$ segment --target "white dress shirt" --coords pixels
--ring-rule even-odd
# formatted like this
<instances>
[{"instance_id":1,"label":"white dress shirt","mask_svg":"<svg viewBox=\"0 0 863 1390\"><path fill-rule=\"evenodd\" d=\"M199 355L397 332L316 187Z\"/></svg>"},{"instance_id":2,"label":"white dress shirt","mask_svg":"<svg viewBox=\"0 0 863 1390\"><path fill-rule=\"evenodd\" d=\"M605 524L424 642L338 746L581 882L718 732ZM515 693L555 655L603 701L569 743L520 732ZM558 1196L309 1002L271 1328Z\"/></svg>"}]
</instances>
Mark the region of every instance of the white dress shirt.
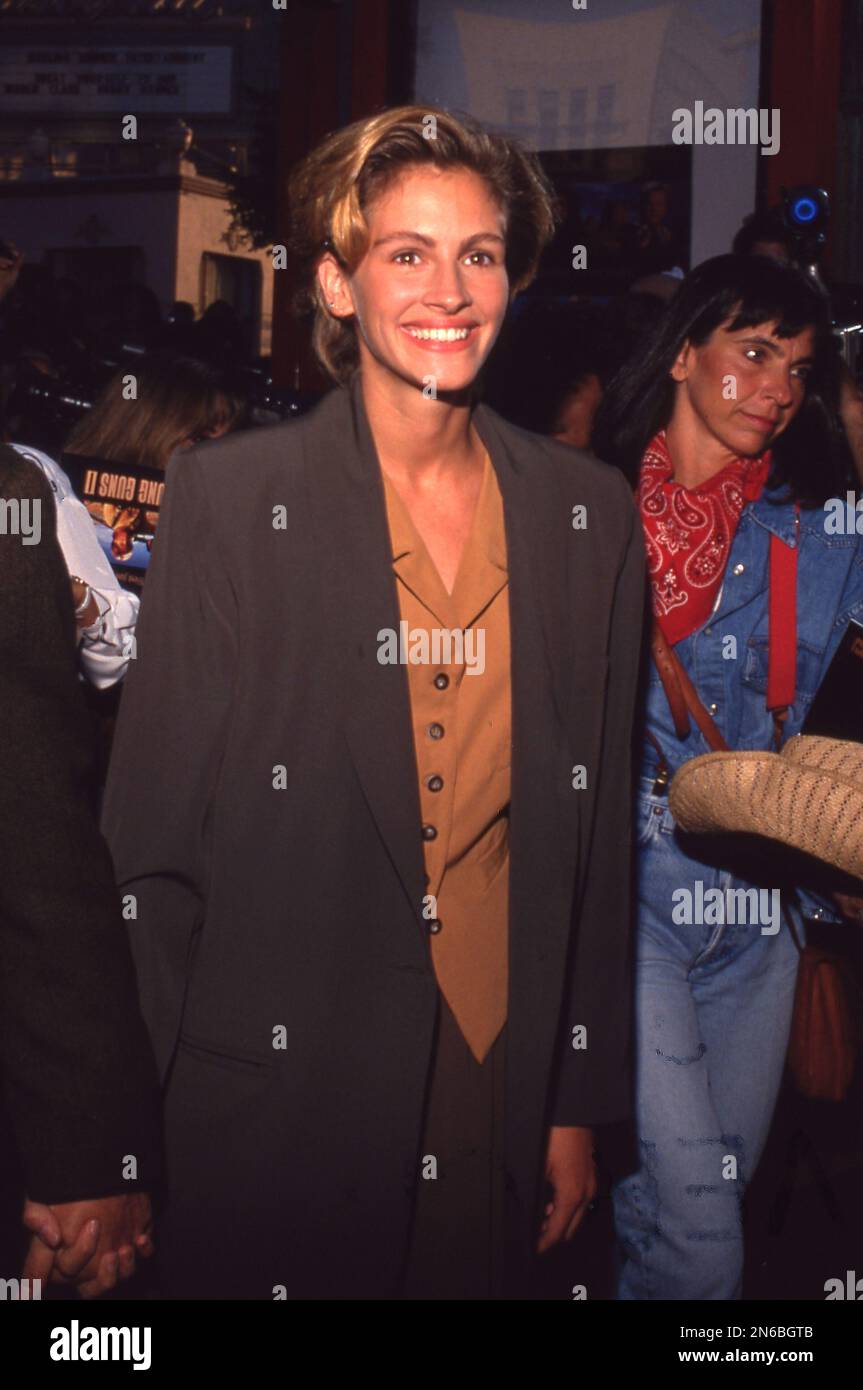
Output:
<instances>
[{"instance_id":1,"label":"white dress shirt","mask_svg":"<svg viewBox=\"0 0 863 1390\"><path fill-rule=\"evenodd\" d=\"M39 466L47 477L54 492L57 515L57 536L70 576L75 575L89 585L100 615L89 627L78 629L82 667L89 680L99 689L106 689L121 680L125 674L134 646L134 635L140 604L139 598L121 587L96 537L92 518L84 505L75 494L68 476L50 456L32 447L14 444L13 448Z\"/></svg>"}]
</instances>

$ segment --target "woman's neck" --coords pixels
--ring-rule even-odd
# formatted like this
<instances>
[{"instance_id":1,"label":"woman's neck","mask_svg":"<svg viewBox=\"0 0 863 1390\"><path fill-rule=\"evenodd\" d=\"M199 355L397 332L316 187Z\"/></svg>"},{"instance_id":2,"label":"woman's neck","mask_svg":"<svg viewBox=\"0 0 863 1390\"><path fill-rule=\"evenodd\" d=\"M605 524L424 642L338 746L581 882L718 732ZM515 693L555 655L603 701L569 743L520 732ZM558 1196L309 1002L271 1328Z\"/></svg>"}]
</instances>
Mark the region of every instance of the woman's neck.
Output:
<instances>
[{"instance_id":1,"label":"woman's neck","mask_svg":"<svg viewBox=\"0 0 863 1390\"><path fill-rule=\"evenodd\" d=\"M734 452L706 430L698 419L684 420L676 413L666 429L666 444L672 463L672 474L674 481L691 490L702 485L719 472L738 456Z\"/></svg>"},{"instance_id":2,"label":"woman's neck","mask_svg":"<svg viewBox=\"0 0 863 1390\"><path fill-rule=\"evenodd\" d=\"M384 386L373 373L362 371L361 378L364 405L381 466L389 476L413 484L426 483L471 468L482 448L472 425L470 392L463 397L431 398L423 395L422 391L406 382L399 383L395 390L389 380Z\"/></svg>"}]
</instances>

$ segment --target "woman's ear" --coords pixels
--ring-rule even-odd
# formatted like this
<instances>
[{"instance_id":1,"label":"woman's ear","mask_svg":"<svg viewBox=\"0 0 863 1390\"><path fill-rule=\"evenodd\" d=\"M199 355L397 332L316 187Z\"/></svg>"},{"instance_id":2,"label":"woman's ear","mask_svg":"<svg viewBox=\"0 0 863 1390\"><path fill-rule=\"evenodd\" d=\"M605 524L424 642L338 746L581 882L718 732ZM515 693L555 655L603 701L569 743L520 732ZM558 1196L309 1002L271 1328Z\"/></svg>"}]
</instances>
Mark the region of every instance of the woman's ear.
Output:
<instances>
[{"instance_id":1,"label":"woman's ear","mask_svg":"<svg viewBox=\"0 0 863 1390\"><path fill-rule=\"evenodd\" d=\"M355 312L353 301L347 277L343 269L338 263L332 253L328 252L321 258L316 268L317 277L327 305L334 317L347 317Z\"/></svg>"},{"instance_id":2,"label":"woman's ear","mask_svg":"<svg viewBox=\"0 0 863 1390\"><path fill-rule=\"evenodd\" d=\"M680 382L684 381L688 376L691 363L691 355L693 350L690 342L686 340L680 350L671 368L669 373L673 380Z\"/></svg>"}]
</instances>

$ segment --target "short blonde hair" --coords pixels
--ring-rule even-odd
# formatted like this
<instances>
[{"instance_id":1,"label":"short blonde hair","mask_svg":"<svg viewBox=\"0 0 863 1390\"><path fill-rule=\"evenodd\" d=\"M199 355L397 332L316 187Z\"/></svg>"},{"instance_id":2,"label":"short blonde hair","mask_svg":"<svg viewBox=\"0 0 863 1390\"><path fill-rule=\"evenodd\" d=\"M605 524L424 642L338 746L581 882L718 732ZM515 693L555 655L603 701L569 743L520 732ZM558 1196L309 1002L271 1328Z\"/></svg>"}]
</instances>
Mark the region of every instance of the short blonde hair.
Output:
<instances>
[{"instance_id":1,"label":"short blonde hair","mask_svg":"<svg viewBox=\"0 0 863 1390\"><path fill-rule=\"evenodd\" d=\"M506 265L513 295L524 288L534 279L543 250L552 238L559 218L559 203L537 157L508 136L487 132L473 119L434 107L403 105L356 122L327 136L292 172L288 187L291 216L291 247L304 264L304 282L296 301L298 311L314 311L313 349L324 370L338 383L346 382L359 361L354 321L331 316L315 270L321 258L328 250L349 275L355 271L367 249L369 230L364 211L407 167L425 164L449 169L463 168L483 178L507 216Z\"/></svg>"}]
</instances>

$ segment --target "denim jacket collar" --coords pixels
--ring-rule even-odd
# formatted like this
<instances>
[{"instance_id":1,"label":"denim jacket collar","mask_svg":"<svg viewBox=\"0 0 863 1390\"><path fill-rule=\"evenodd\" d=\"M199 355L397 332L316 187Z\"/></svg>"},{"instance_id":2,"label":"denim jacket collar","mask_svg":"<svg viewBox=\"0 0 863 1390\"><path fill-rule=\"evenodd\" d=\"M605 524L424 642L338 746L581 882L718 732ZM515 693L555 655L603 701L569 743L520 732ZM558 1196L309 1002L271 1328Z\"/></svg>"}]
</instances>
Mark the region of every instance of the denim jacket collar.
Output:
<instances>
[{"instance_id":1,"label":"denim jacket collar","mask_svg":"<svg viewBox=\"0 0 863 1390\"><path fill-rule=\"evenodd\" d=\"M754 522L792 547L796 545L795 507L792 501L778 503L774 500L782 490L772 489L765 489L757 500L749 504L745 512ZM802 527L805 523L807 513L801 509L800 522Z\"/></svg>"}]
</instances>

